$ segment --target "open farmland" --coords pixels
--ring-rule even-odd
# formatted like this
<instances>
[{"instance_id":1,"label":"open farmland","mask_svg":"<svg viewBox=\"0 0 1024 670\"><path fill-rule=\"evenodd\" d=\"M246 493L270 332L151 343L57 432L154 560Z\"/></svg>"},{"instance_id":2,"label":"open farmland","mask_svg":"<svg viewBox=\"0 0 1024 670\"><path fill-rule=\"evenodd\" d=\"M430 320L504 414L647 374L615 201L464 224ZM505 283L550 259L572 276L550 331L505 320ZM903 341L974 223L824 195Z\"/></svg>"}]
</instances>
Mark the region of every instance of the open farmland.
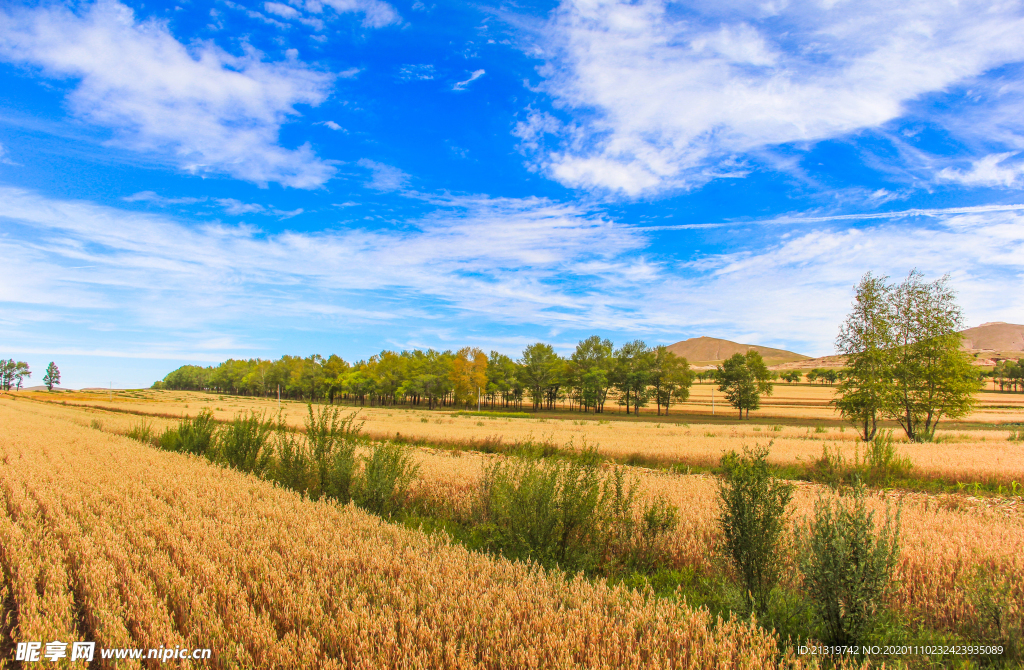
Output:
<instances>
[{"instance_id":1,"label":"open farmland","mask_svg":"<svg viewBox=\"0 0 1024 670\"><path fill-rule=\"evenodd\" d=\"M775 640L762 630L743 623L718 621L681 603L583 578L573 579L469 551L438 538L390 525L354 508L309 501L263 481L186 456L161 452L123 437L85 427L64 418L28 411L19 403L1 400L0 489L4 504L0 527L4 580L5 658L14 642L25 640L95 640L100 647L207 647L214 650L213 667L295 668L578 667L774 667L777 661ZM123 661L116 667L141 667Z\"/></svg>"},{"instance_id":2,"label":"open farmland","mask_svg":"<svg viewBox=\"0 0 1024 670\"><path fill-rule=\"evenodd\" d=\"M161 452L115 434L139 423L139 416L78 407L2 399L0 417L7 429L0 441L7 512L3 559L8 589L26 604L18 609L19 628L65 639L92 638L110 646L210 646L244 666L278 667L308 656L324 667L358 667L353 658L374 665L494 667L513 650L545 667L638 665L676 667L743 662L744 667L771 666L772 654L751 651L750 646L775 644L738 624L720 624L669 599L651 599L600 580L567 582L551 574L470 552L456 545L384 523L354 508L303 500L298 495L192 457ZM962 495L933 496L892 492L869 502L878 514L898 498L902 503L903 542L897 568L898 586L886 603L895 613L935 630L955 633L981 625L985 615L974 597L979 574L1014 603L1024 602L1024 508L1017 497L979 499ZM718 539L716 485L713 477L627 468L647 498L661 495L680 509L680 518L667 539L667 567L720 578L729 572L714 556ZM485 466L503 455L421 448L412 452L420 470L412 492L416 498L439 501L466 515ZM819 495L832 496L828 488L802 483L794 499L794 523L809 516ZM477 623L497 617L513 633L499 637ZM661 647L665 630L683 626L668 638L677 647ZM57 584L34 595L28 583ZM158 429L173 425L171 418L150 419ZM613 629L618 642L594 634ZM356 629L367 637L358 644L350 640Z\"/></svg>"},{"instance_id":3,"label":"open farmland","mask_svg":"<svg viewBox=\"0 0 1024 670\"><path fill-rule=\"evenodd\" d=\"M675 463L696 466L716 465L725 452L751 443L773 441L771 460L780 465L807 465L822 456L823 448L838 449L849 461L855 458L861 448L855 432L828 409L828 421L815 419L827 410L806 408L812 400L824 408L832 392L823 386L779 386L773 400L799 400L805 405L778 405L778 416L757 412L757 421L736 421L731 412L720 418L721 410L715 416L684 414L692 409L688 402L665 418L644 414L638 418L622 414L538 413L535 418L507 418L393 407L361 409L366 432L375 438L412 440L444 445L464 446L500 441L506 444L526 442L596 446L602 454L617 460L669 465ZM1024 441L1008 439L1018 431L975 423L944 422L934 443L898 442L899 452L912 460L917 478L969 483L978 482L1007 487L1024 483ZM106 425L128 427L138 419L106 410L174 418L209 409L218 420L228 420L246 409L277 413L277 400L199 393L146 390L113 393L20 394L24 397L87 407ZM1002 402L999 421L1024 423L1024 394L982 393L982 403ZM306 410L304 403L285 401L279 406L290 426L301 427ZM702 393L710 394L711 385L694 385L694 395L700 398Z\"/></svg>"}]
</instances>

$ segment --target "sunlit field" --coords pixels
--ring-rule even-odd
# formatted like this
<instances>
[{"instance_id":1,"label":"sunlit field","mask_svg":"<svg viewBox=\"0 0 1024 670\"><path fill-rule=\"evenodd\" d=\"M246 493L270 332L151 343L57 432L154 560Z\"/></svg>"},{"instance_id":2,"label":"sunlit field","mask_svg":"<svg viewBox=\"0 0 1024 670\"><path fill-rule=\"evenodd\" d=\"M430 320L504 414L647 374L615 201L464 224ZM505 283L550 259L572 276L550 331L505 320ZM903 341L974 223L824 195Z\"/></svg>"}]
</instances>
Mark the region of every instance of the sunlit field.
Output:
<instances>
[{"instance_id":1,"label":"sunlit field","mask_svg":"<svg viewBox=\"0 0 1024 670\"><path fill-rule=\"evenodd\" d=\"M165 453L130 439L0 401L0 497L0 560L3 564L4 656L16 640L95 640L100 647L204 647L214 650L211 667L286 668L474 668L671 667L776 668L776 640L750 623L716 621L705 611L599 580L575 579L464 549L441 538L395 526L350 506L312 502L272 484L180 454ZM115 667L111 660L90 667ZM116 667L142 667L121 661Z\"/></svg>"},{"instance_id":2,"label":"sunlit field","mask_svg":"<svg viewBox=\"0 0 1024 670\"><path fill-rule=\"evenodd\" d=\"M772 443L771 461L786 465L808 465L822 456L823 448L838 449L849 461L863 455L855 429L842 423L826 404L832 395L828 387L778 384L771 402L780 403L752 413L750 420L738 421L730 408L716 402L716 414L700 413L705 396L710 400L711 384L695 384L692 392L697 401L673 407L668 417L659 417L647 409L639 418L615 411L600 415L562 412L539 412L532 418L511 418L455 412L449 409L419 410L401 406L359 408L367 433L375 438L430 442L450 446L485 442L511 444L526 442L597 447L601 453L620 461L705 466L717 464L723 453L748 445ZM1024 423L1024 393L980 393L980 409L966 421L942 423L934 443L899 442L899 452L913 461L915 477L965 483L981 482L1011 488L1015 482L1024 486L1024 441L1017 440L1019 427L998 427L995 422ZM11 394L22 398L84 406L97 411L95 419L125 429L137 419L111 410L174 418L209 409L218 420L229 420L242 411L281 412L290 426L301 427L307 408L304 403L212 394L146 390L142 391Z\"/></svg>"},{"instance_id":3,"label":"sunlit field","mask_svg":"<svg viewBox=\"0 0 1024 670\"><path fill-rule=\"evenodd\" d=\"M6 601L16 603L20 639L96 640L102 646L205 646L217 650L216 667L440 667L775 667L776 641L757 628L718 620L679 601L597 579L574 579L462 548L441 537L390 524L353 507L311 501L276 485L181 454L163 452L120 435L144 419L158 431L173 425L173 406L195 412L203 396L161 394L158 401L123 397L116 406L152 409L153 417L67 405L0 398L0 493L6 501L0 529ZM894 589L886 605L904 617L938 631L959 631L984 624L976 593L980 579L1016 603L1024 602L1024 507L1019 496L983 497L875 491L869 503L879 516L901 503L903 536ZM679 519L667 538L666 567L711 576L729 574L713 550L718 542L716 477L627 467L645 497L662 496L679 508ZM420 446L411 452L420 469L411 492L418 499L442 501L467 514L484 467L508 456ZM699 429L704 450L759 441L766 436L764 426L675 425L482 419L492 433L526 424L581 439L635 429L678 440ZM452 417L448 412L366 411L370 430L475 429L477 417ZM835 495L826 486L798 484L789 531L795 537L818 497ZM775 445L851 441L850 431L818 433L803 427L783 427ZM241 409L269 404L210 396L212 409L226 419ZM299 426L302 404L283 403L292 423ZM973 431L983 446L996 431ZM946 449L970 443L951 442L923 446ZM991 453L1011 446L1004 438Z\"/></svg>"}]
</instances>

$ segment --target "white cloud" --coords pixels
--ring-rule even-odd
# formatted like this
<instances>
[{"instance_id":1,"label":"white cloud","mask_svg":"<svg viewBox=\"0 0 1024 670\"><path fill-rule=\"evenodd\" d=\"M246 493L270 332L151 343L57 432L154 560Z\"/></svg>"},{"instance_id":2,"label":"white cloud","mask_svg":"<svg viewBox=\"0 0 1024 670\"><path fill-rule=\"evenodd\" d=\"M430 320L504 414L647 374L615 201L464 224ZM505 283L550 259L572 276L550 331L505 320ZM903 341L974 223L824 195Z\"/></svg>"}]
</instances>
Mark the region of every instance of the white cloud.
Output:
<instances>
[{"instance_id":1,"label":"white cloud","mask_svg":"<svg viewBox=\"0 0 1024 670\"><path fill-rule=\"evenodd\" d=\"M452 90L459 91L465 90L468 86L470 84L484 75L486 71L483 69L475 70L468 79L458 82L454 84Z\"/></svg>"},{"instance_id":2,"label":"white cloud","mask_svg":"<svg viewBox=\"0 0 1024 670\"><path fill-rule=\"evenodd\" d=\"M169 198L160 195L152 191L141 191L129 196L122 197L122 200L129 202L149 202L160 205L187 204L193 204L205 201L205 197L200 198L192 197Z\"/></svg>"},{"instance_id":3,"label":"white cloud","mask_svg":"<svg viewBox=\"0 0 1024 670\"><path fill-rule=\"evenodd\" d=\"M409 179L409 175L397 168L365 158L359 160L356 164L371 171L372 176L371 181L367 183L368 187L376 190L385 191L393 191L398 190L405 186Z\"/></svg>"},{"instance_id":4,"label":"white cloud","mask_svg":"<svg viewBox=\"0 0 1024 670\"><path fill-rule=\"evenodd\" d=\"M84 120L113 129L118 143L143 152L170 152L188 171L224 173L260 184L275 182L298 188L317 188L333 176L336 168L316 156L308 143L292 150L278 145L278 130L289 118L297 115L296 104L318 105L327 98L333 76L308 67L293 56L281 62L267 62L251 47L243 56L234 56L205 41L187 48L172 36L165 23L154 21L137 22L131 9L112 0L102 0L77 14L57 5L9 10L0 14L0 59L40 67L52 77L70 77L80 81L68 98L71 109Z\"/></svg>"},{"instance_id":5,"label":"white cloud","mask_svg":"<svg viewBox=\"0 0 1024 670\"><path fill-rule=\"evenodd\" d=\"M90 310L96 323L124 320L134 330L157 329L165 339L188 338L192 330L213 338L224 324L257 337L276 319L293 329L296 320L322 319L325 330L355 323L389 323L388 331L401 338L402 329L430 323L459 332L468 323L494 331L504 327L614 331L666 342L701 333L783 347L811 354L829 353L837 327L848 309L855 283L867 269L899 277L915 266L933 278L950 271L970 322L1017 321L1024 310L1024 212L1004 209L934 212L925 225L912 225L906 217L846 229L828 221L783 228L733 225L709 234L747 240L744 250L677 259L658 254L660 232L621 225L579 207L537 199L457 197L425 199L436 210L399 228L363 229L349 225L332 231L266 233L250 226L188 225L173 218L47 198L20 189L0 188L0 206L7 235L0 239L0 253L11 262L0 280L0 301L50 314ZM31 317L10 316L16 326Z\"/></svg>"},{"instance_id":6,"label":"white cloud","mask_svg":"<svg viewBox=\"0 0 1024 670\"><path fill-rule=\"evenodd\" d=\"M972 162L969 170L964 171L954 168L947 167L938 173L938 180L952 181L971 186L979 186L1013 188L1021 188L1024 184L1024 163L1010 160L1018 156L1017 152L1004 152L1006 153L990 154Z\"/></svg>"},{"instance_id":7,"label":"white cloud","mask_svg":"<svg viewBox=\"0 0 1024 670\"><path fill-rule=\"evenodd\" d=\"M328 128L335 131L343 131L344 129L343 127L334 121L329 120L320 123Z\"/></svg>"},{"instance_id":8,"label":"white cloud","mask_svg":"<svg viewBox=\"0 0 1024 670\"><path fill-rule=\"evenodd\" d=\"M435 66L431 64L413 64L409 65L403 65L399 70L399 79L406 81L423 81L435 79Z\"/></svg>"},{"instance_id":9,"label":"white cloud","mask_svg":"<svg viewBox=\"0 0 1024 670\"><path fill-rule=\"evenodd\" d=\"M379 28L401 22L401 17L391 4L379 0L306 0L304 6L307 11L314 13L323 13L325 6L339 13L360 13L364 14L363 25L368 27ZM296 0L295 4L302 4L300 0Z\"/></svg>"},{"instance_id":10,"label":"white cloud","mask_svg":"<svg viewBox=\"0 0 1024 670\"><path fill-rule=\"evenodd\" d=\"M289 20L295 19L300 17L301 13L291 6L276 2L265 2L263 6L266 11L270 13L275 14Z\"/></svg>"},{"instance_id":11,"label":"white cloud","mask_svg":"<svg viewBox=\"0 0 1024 670\"><path fill-rule=\"evenodd\" d=\"M230 198L225 198L216 200L219 205L224 209L227 214L232 215L241 215L249 213L259 213L264 212L266 208L262 205L254 203L244 203L236 199Z\"/></svg>"},{"instance_id":12,"label":"white cloud","mask_svg":"<svg viewBox=\"0 0 1024 670\"><path fill-rule=\"evenodd\" d=\"M534 159L556 179L567 186L623 192L629 194L696 185L709 180L708 168L727 158L782 144L837 137L864 128L875 128L906 113L908 105L928 93L944 91L1000 65L1024 59L1024 11L1019 4L980 2L938 3L928 0L821 3L808 0L784 3L771 8L758 2L670 3L665 0L564 0L541 36L543 87L558 108L572 113L578 125L555 131L546 123L518 129L536 146L539 133L550 135Z\"/></svg>"}]
</instances>

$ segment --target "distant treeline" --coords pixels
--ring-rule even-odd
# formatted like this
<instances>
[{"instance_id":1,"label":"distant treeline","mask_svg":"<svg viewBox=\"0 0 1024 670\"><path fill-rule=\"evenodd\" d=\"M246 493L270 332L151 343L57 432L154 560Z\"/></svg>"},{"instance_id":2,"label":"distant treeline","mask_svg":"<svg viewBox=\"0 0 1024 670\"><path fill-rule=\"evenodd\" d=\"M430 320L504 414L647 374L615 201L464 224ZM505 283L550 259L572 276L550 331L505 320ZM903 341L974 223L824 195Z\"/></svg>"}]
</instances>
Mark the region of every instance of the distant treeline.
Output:
<instances>
[{"instance_id":1,"label":"distant treeline","mask_svg":"<svg viewBox=\"0 0 1024 670\"><path fill-rule=\"evenodd\" d=\"M602 412L611 392L617 403L626 407L627 413L652 404L667 413L670 403L687 400L694 376L686 360L661 347L650 347L638 339L616 349L611 341L594 336L580 342L569 358L560 357L549 344L539 343L527 346L518 360L492 350L489 355L479 349L467 347L454 351L384 351L370 359L350 364L337 355L285 356L275 361L258 359L228 360L214 367L184 366L172 372L153 387L177 390L205 390L230 394L310 400L345 401L362 405L473 406L479 401L489 407L520 408L528 401L535 410L567 405L574 410Z\"/></svg>"}]
</instances>

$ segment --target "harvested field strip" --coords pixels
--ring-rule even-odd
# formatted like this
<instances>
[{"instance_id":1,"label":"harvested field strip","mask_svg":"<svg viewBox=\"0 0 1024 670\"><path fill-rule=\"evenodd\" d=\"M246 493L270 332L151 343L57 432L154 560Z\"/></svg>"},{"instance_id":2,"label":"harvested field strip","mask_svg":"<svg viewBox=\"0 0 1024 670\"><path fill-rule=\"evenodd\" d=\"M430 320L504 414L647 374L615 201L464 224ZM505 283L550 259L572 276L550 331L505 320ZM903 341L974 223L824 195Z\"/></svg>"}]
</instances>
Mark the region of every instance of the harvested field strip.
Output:
<instances>
[{"instance_id":1,"label":"harvested field strip","mask_svg":"<svg viewBox=\"0 0 1024 670\"><path fill-rule=\"evenodd\" d=\"M126 633L135 646L208 646L214 649L213 666L357 668L398 667L776 667L776 643L767 633L743 623L714 621L704 612L598 581L576 580L471 552L438 539L386 524L352 507L313 503L267 483L178 454L170 454L63 420L27 412L0 402L3 511L5 569L20 613L16 640L78 639L72 582L83 595L81 608L101 647L125 644ZM40 555L55 569L42 598L26 585L28 576L38 574ZM62 547L80 547L67 562ZM38 499L46 514L32 506Z\"/></svg>"},{"instance_id":2,"label":"harvested field strip","mask_svg":"<svg viewBox=\"0 0 1024 670\"><path fill-rule=\"evenodd\" d=\"M771 462L804 470L820 457L825 446L839 449L848 461L864 453L854 431L830 426L819 433L808 427L737 424L696 424L614 421L603 424L590 420L481 418L426 411L388 411L376 409L362 411L360 417L366 419L365 432L370 438L396 440L415 445L499 452L521 443L533 443L561 447L567 443L596 445L603 456L625 463L663 467L676 464L704 467L716 466L724 452L757 442L773 441ZM937 443L896 442L899 453L910 458L914 465L913 477L925 482L934 481L949 486L977 482L995 488L1011 488L1014 482L1024 487L1024 441L1010 441L1011 430L939 431ZM74 407L41 402L21 403L22 408L37 407L49 416L68 416L68 411L79 411L86 426L90 417L101 416L105 428L123 432L140 420L132 415L149 417L158 431L175 424L173 418L197 412L211 403L197 403L191 395L178 394L190 401L175 405L164 403L136 403L128 407ZM210 407L218 421L227 421L246 408L276 413L278 404L251 398L236 398ZM283 414L290 427L301 431L306 411L305 403L283 403ZM173 408L181 414L166 412Z\"/></svg>"}]
</instances>

